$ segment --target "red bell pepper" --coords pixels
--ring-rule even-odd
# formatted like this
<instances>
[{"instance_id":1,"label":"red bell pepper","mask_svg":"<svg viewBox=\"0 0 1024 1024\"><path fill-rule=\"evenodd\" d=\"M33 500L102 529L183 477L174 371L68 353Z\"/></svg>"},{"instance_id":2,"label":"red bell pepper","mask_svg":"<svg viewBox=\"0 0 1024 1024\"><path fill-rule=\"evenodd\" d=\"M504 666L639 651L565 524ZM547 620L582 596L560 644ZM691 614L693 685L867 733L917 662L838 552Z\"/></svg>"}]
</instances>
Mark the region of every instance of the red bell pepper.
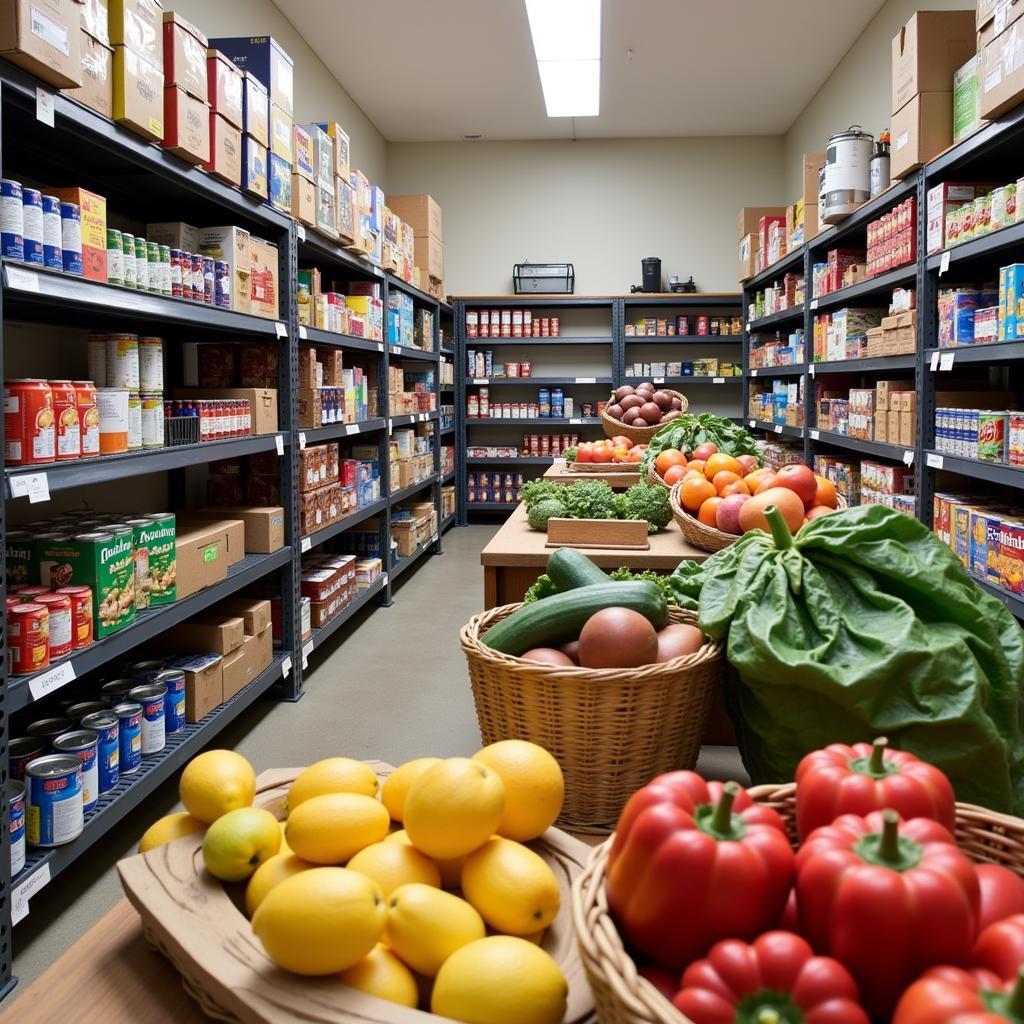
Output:
<instances>
[{"instance_id":1,"label":"red bell pepper","mask_svg":"<svg viewBox=\"0 0 1024 1024\"><path fill-rule=\"evenodd\" d=\"M795 859L781 818L773 809L755 804L737 783L708 783L694 772L675 772L658 778L631 797L621 817L609 859L606 884L609 906L627 940L648 958L665 967L679 971L723 938L753 939L763 931L777 927L791 887Z\"/></svg>"},{"instance_id":2,"label":"red bell pepper","mask_svg":"<svg viewBox=\"0 0 1024 1024\"><path fill-rule=\"evenodd\" d=\"M874 1016L889 1017L903 989L928 968L939 964L967 965L978 921L979 887L974 865L957 848L953 838L939 823L923 817L902 823L895 811L887 810L862 818L848 814L811 834L798 852L796 890L802 932L818 952L838 958L851 972L859 985L864 1007Z\"/></svg>"},{"instance_id":3,"label":"red bell pepper","mask_svg":"<svg viewBox=\"0 0 1024 1024\"><path fill-rule=\"evenodd\" d=\"M907 989L897 1005L892 1024L1004 1024L1008 1019L1018 1024L1024 1019L1024 981L1019 976L1006 981L991 972L979 969L968 971L949 966L932 968Z\"/></svg>"},{"instance_id":4,"label":"red bell pepper","mask_svg":"<svg viewBox=\"0 0 1024 1024\"><path fill-rule=\"evenodd\" d=\"M971 962L973 966L990 970L1005 980L1016 977L1019 971L1024 965L1024 914L1017 914L989 925L979 934L972 953Z\"/></svg>"},{"instance_id":5,"label":"red bell pepper","mask_svg":"<svg viewBox=\"0 0 1024 1024\"><path fill-rule=\"evenodd\" d=\"M873 744L861 743L853 745L833 744L806 755L797 767L796 819L798 835L801 841L815 829L829 824L842 814L865 815L873 811L893 808L906 820L919 817L933 818L953 833L955 826L955 796L950 782L942 771L907 752L889 749L885 737L874 740Z\"/></svg>"},{"instance_id":6,"label":"red bell pepper","mask_svg":"<svg viewBox=\"0 0 1024 1024\"><path fill-rule=\"evenodd\" d=\"M835 959L816 956L807 941L783 930L762 934L751 945L735 940L724 940L713 946L707 957L691 964L683 974L681 989L673 1000L674 1005L695 1024L869 1024L869 1018L858 1002L857 986L847 969Z\"/></svg>"},{"instance_id":7,"label":"red bell pepper","mask_svg":"<svg viewBox=\"0 0 1024 1024\"><path fill-rule=\"evenodd\" d=\"M1007 868L994 864L976 864L976 870L980 887L980 904L978 930L979 935L991 924L1017 914L1024 914L1024 880Z\"/></svg>"}]
</instances>

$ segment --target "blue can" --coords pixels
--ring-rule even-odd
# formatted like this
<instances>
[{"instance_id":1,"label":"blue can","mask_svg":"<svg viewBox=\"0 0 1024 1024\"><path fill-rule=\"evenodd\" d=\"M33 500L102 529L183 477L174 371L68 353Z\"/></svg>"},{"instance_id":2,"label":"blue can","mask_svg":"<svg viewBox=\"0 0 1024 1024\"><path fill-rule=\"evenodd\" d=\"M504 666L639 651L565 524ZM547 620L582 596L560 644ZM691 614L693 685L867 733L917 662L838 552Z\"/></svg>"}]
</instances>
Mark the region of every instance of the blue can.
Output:
<instances>
[{"instance_id":1,"label":"blue can","mask_svg":"<svg viewBox=\"0 0 1024 1024\"><path fill-rule=\"evenodd\" d=\"M230 267L228 262L223 260L215 260L215 306L222 308L231 308L231 290Z\"/></svg>"},{"instance_id":2,"label":"blue can","mask_svg":"<svg viewBox=\"0 0 1024 1024\"><path fill-rule=\"evenodd\" d=\"M142 684L154 682L159 675L165 670L165 662L160 660L150 660L141 662L132 665L128 671L133 678L137 680L137 684Z\"/></svg>"},{"instance_id":3,"label":"blue can","mask_svg":"<svg viewBox=\"0 0 1024 1024\"><path fill-rule=\"evenodd\" d=\"M102 795L114 789L119 783L119 721L117 716L107 709L84 717L80 723L83 729L90 729L98 735L97 763L98 779L98 794Z\"/></svg>"},{"instance_id":4,"label":"blue can","mask_svg":"<svg viewBox=\"0 0 1024 1024\"><path fill-rule=\"evenodd\" d=\"M25 779L26 791L26 840L33 846L50 847L66 844L82 834L84 823L82 784L82 764L76 756L65 754L51 754L32 761L28 766Z\"/></svg>"},{"instance_id":5,"label":"blue can","mask_svg":"<svg viewBox=\"0 0 1024 1024\"><path fill-rule=\"evenodd\" d=\"M43 260L46 269L63 271L61 208L61 202L58 197L43 195L42 200L43 238Z\"/></svg>"},{"instance_id":6,"label":"blue can","mask_svg":"<svg viewBox=\"0 0 1024 1024\"><path fill-rule=\"evenodd\" d=\"M24 222L23 191L20 183L9 179L1 179L0 184L0 256L9 259L24 260Z\"/></svg>"},{"instance_id":7,"label":"blue can","mask_svg":"<svg viewBox=\"0 0 1024 1024\"><path fill-rule=\"evenodd\" d=\"M213 257L202 257L203 280L203 300L205 304L215 305L216 292L215 273L215 262Z\"/></svg>"},{"instance_id":8,"label":"blue can","mask_svg":"<svg viewBox=\"0 0 1024 1024\"><path fill-rule=\"evenodd\" d=\"M142 758L142 722L143 708L138 702L128 701L112 707L112 712L118 718L119 732L119 773L123 776L137 772L141 766Z\"/></svg>"},{"instance_id":9,"label":"blue can","mask_svg":"<svg viewBox=\"0 0 1024 1024\"><path fill-rule=\"evenodd\" d=\"M7 794L9 815L11 878L16 877L24 867L26 855L26 839L25 834L26 812L25 785L21 782L13 781L8 784Z\"/></svg>"},{"instance_id":10,"label":"blue can","mask_svg":"<svg viewBox=\"0 0 1024 1024\"><path fill-rule=\"evenodd\" d=\"M77 276L83 276L83 271L81 231L81 211L78 204L61 202L62 255L64 272Z\"/></svg>"},{"instance_id":11,"label":"blue can","mask_svg":"<svg viewBox=\"0 0 1024 1024\"><path fill-rule=\"evenodd\" d=\"M545 388L538 388L538 411L540 417L550 417L552 412L551 407L551 398L549 389Z\"/></svg>"},{"instance_id":12,"label":"blue can","mask_svg":"<svg viewBox=\"0 0 1024 1024\"><path fill-rule=\"evenodd\" d=\"M23 243L24 259L26 263L44 266L43 242L44 238L42 200L41 191L29 188L23 188Z\"/></svg>"},{"instance_id":13,"label":"blue can","mask_svg":"<svg viewBox=\"0 0 1024 1024\"><path fill-rule=\"evenodd\" d=\"M171 669L160 673L153 681L166 686L165 707L165 726L167 734L172 734L184 728L186 721L185 714L186 692L185 675L183 671Z\"/></svg>"},{"instance_id":14,"label":"blue can","mask_svg":"<svg viewBox=\"0 0 1024 1024\"><path fill-rule=\"evenodd\" d=\"M550 393L551 415L554 418L563 418L564 414L564 393L562 388L557 387L552 389Z\"/></svg>"},{"instance_id":15,"label":"blue can","mask_svg":"<svg viewBox=\"0 0 1024 1024\"><path fill-rule=\"evenodd\" d=\"M161 683L150 683L134 687L129 694L129 699L139 703L142 707L141 730L141 748L143 756L150 756L163 750L166 744L165 709L166 687Z\"/></svg>"},{"instance_id":16,"label":"blue can","mask_svg":"<svg viewBox=\"0 0 1024 1024\"><path fill-rule=\"evenodd\" d=\"M98 736L93 730L81 729L63 734L54 741L53 746L56 753L72 754L78 758L82 766L82 789L83 811L90 811L95 807L98 799Z\"/></svg>"}]
</instances>

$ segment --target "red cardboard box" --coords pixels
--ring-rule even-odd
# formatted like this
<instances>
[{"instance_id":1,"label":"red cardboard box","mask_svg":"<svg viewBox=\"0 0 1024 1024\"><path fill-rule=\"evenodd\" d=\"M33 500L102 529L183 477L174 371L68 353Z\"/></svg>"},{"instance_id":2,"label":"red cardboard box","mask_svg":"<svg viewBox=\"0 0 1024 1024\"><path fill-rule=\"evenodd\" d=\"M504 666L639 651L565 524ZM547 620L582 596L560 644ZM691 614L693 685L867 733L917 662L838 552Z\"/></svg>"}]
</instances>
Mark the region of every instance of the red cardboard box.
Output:
<instances>
[{"instance_id":1,"label":"red cardboard box","mask_svg":"<svg viewBox=\"0 0 1024 1024\"><path fill-rule=\"evenodd\" d=\"M163 16L164 87L173 85L186 91L193 97L205 104L208 99L206 57L208 45L207 37L192 23L174 11L164 11Z\"/></svg>"},{"instance_id":2,"label":"red cardboard box","mask_svg":"<svg viewBox=\"0 0 1024 1024\"><path fill-rule=\"evenodd\" d=\"M243 74L232 61L219 51L209 48L206 60L208 98L211 110L219 114L237 128L243 129Z\"/></svg>"},{"instance_id":3,"label":"red cardboard box","mask_svg":"<svg viewBox=\"0 0 1024 1024\"><path fill-rule=\"evenodd\" d=\"M164 91L164 120L165 132L162 147L192 164L206 164L210 158L210 142L207 105L176 86L167 86Z\"/></svg>"}]
</instances>

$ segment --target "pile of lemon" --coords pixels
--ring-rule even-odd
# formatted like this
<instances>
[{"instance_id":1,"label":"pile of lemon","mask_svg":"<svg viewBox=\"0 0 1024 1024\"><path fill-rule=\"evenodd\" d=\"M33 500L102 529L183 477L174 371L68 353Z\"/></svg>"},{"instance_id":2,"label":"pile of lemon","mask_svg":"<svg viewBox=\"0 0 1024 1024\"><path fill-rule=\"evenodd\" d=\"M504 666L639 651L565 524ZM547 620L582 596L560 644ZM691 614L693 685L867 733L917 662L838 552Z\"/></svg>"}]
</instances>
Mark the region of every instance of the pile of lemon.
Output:
<instances>
[{"instance_id":1,"label":"pile of lemon","mask_svg":"<svg viewBox=\"0 0 1024 1024\"><path fill-rule=\"evenodd\" d=\"M399 766L379 788L376 773L366 763L343 757L325 759L301 771L288 790L282 822L268 810L252 807L256 779L251 765L238 754L220 749L199 755L184 769L178 792L187 811L160 819L142 837L140 852L204 828L203 856L207 871L226 882L246 882L245 909L269 959L285 970L308 976L336 975L341 982L380 998L472 1024L561 1024L567 1006L567 985L561 970L539 944L560 909L560 885L548 864L525 844L552 826L562 806L565 786L559 765L545 749L525 741L511 740L488 745L471 758L420 758Z\"/></svg>"}]
</instances>

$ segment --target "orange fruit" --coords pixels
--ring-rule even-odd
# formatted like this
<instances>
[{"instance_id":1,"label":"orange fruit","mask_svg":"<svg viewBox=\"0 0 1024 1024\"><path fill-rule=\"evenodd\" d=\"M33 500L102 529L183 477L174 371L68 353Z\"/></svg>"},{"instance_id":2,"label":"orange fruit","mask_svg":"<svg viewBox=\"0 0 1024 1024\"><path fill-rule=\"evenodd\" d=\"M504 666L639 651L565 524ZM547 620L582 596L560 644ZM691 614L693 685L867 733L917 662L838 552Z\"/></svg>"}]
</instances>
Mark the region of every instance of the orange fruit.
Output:
<instances>
[{"instance_id":1,"label":"orange fruit","mask_svg":"<svg viewBox=\"0 0 1024 1024\"><path fill-rule=\"evenodd\" d=\"M706 499L717 496L715 488L711 481L693 476L685 478L680 487L680 501L684 508L692 512L697 512Z\"/></svg>"},{"instance_id":2,"label":"orange fruit","mask_svg":"<svg viewBox=\"0 0 1024 1024\"><path fill-rule=\"evenodd\" d=\"M694 469L698 471L703 475L705 471L705 462L702 460L690 460L688 463L688 468Z\"/></svg>"},{"instance_id":3,"label":"orange fruit","mask_svg":"<svg viewBox=\"0 0 1024 1024\"><path fill-rule=\"evenodd\" d=\"M719 495L722 495L724 486L742 480L742 475L728 470L722 470L712 476L712 481Z\"/></svg>"},{"instance_id":4,"label":"orange fruit","mask_svg":"<svg viewBox=\"0 0 1024 1024\"><path fill-rule=\"evenodd\" d=\"M687 466L687 461L682 452L676 449L666 449L658 454L655 461L655 466L657 474L664 478L667 471L674 466Z\"/></svg>"},{"instance_id":5,"label":"orange fruit","mask_svg":"<svg viewBox=\"0 0 1024 1024\"><path fill-rule=\"evenodd\" d=\"M716 452L707 459L705 469L705 473L709 478L713 478L718 473L724 470L734 473L738 477L743 477L743 466L737 459L730 455L720 452Z\"/></svg>"},{"instance_id":6,"label":"orange fruit","mask_svg":"<svg viewBox=\"0 0 1024 1024\"><path fill-rule=\"evenodd\" d=\"M664 474L662 478L668 486L672 486L684 478L687 473L687 469L683 466L679 465L675 465L670 467ZM702 475L694 473L694 476L703 479Z\"/></svg>"},{"instance_id":7,"label":"orange fruit","mask_svg":"<svg viewBox=\"0 0 1024 1024\"><path fill-rule=\"evenodd\" d=\"M752 493L756 495L765 490L773 488L777 486L777 476L774 472L770 472L759 478L755 486L748 484L751 488Z\"/></svg>"},{"instance_id":8,"label":"orange fruit","mask_svg":"<svg viewBox=\"0 0 1024 1024\"><path fill-rule=\"evenodd\" d=\"M814 474L818 485L816 493L810 504L812 507L823 506L833 509L837 508L837 493L834 484L825 477L819 474Z\"/></svg>"},{"instance_id":9,"label":"orange fruit","mask_svg":"<svg viewBox=\"0 0 1024 1024\"><path fill-rule=\"evenodd\" d=\"M720 489L719 494L722 498L735 494L750 494L750 490L745 480L741 479L726 484Z\"/></svg>"},{"instance_id":10,"label":"orange fruit","mask_svg":"<svg viewBox=\"0 0 1024 1024\"><path fill-rule=\"evenodd\" d=\"M697 517L700 523L717 529L717 512L718 508L724 501L723 497L716 496L707 498L701 505Z\"/></svg>"}]
</instances>

